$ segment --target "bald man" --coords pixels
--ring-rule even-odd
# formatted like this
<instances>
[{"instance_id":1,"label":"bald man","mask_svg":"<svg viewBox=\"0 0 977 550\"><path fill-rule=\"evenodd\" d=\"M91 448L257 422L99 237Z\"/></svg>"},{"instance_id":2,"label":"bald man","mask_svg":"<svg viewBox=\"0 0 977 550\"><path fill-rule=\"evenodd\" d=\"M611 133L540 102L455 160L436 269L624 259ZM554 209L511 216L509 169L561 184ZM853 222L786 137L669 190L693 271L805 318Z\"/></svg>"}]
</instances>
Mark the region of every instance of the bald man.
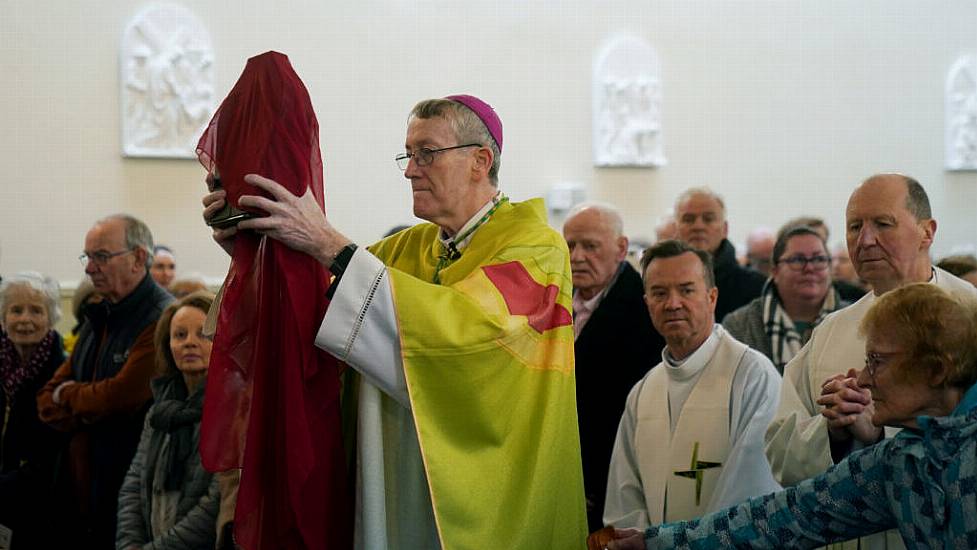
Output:
<instances>
[{"instance_id":1,"label":"bald man","mask_svg":"<svg viewBox=\"0 0 977 550\"><path fill-rule=\"evenodd\" d=\"M573 297L577 404L589 530L594 531L603 527L601 516L603 510L609 463L617 427L629 391L657 361L666 342L653 327L644 304L641 277L625 259L629 240L624 236L621 216L615 207L601 203L586 203L571 210L564 224L563 233L569 247L574 291Z\"/></svg>"},{"instance_id":2,"label":"bald man","mask_svg":"<svg viewBox=\"0 0 977 550\"><path fill-rule=\"evenodd\" d=\"M899 174L878 174L864 181L851 195L846 212L846 235L849 253L860 278L870 284L874 290L854 304L830 315L815 329L810 340L785 367L780 407L766 434L766 452L776 479L786 487L821 473L853 451L876 443L884 437L883 430L872 425L872 396L856 384L855 377L865 361L865 341L857 329L862 318L878 296L908 283L931 282L952 293L974 295L976 289L947 272L932 266L929 253L937 228L925 190L916 180ZM892 531L861 539L861 548L903 548L898 532ZM856 548L857 541L850 541L845 548Z\"/></svg>"}]
</instances>

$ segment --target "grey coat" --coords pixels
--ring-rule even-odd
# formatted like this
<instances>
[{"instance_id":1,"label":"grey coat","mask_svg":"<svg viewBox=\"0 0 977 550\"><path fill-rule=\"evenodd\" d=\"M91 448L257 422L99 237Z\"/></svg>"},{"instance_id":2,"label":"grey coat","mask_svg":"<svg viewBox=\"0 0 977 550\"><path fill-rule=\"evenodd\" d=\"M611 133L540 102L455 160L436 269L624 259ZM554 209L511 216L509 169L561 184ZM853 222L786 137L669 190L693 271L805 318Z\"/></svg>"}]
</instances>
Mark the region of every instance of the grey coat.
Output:
<instances>
[{"instance_id":1,"label":"grey coat","mask_svg":"<svg viewBox=\"0 0 977 550\"><path fill-rule=\"evenodd\" d=\"M743 306L727 314L722 321L724 328L736 339L761 353L772 360L772 349L770 338L766 332L763 320L763 304L764 296L762 295ZM850 304L835 294L835 310L842 308ZM813 331L800 335L803 344L807 343ZM782 374L782 367L777 367Z\"/></svg>"},{"instance_id":2,"label":"grey coat","mask_svg":"<svg viewBox=\"0 0 977 550\"><path fill-rule=\"evenodd\" d=\"M762 353L766 357L771 358L772 352L770 341L763 324L763 296L761 295L743 306L727 314L722 321L724 328L737 340Z\"/></svg>"},{"instance_id":3,"label":"grey coat","mask_svg":"<svg viewBox=\"0 0 977 550\"><path fill-rule=\"evenodd\" d=\"M147 415L137 451L126 476L119 495L118 522L116 540L116 549L121 550L135 546L146 549L213 549L216 541L216 520L220 498L217 478L203 468L199 452L200 424L198 419L193 428L193 450L184 462L184 473L177 505L175 524L160 536L153 540L151 524L152 506L157 501L152 492L155 483L162 486L162 480L153 480L156 468L151 466L160 455L164 440L170 439L169 435L154 438L154 429L150 421L161 400L171 396L169 387L163 387L154 380L154 393L157 400Z\"/></svg>"}]
</instances>

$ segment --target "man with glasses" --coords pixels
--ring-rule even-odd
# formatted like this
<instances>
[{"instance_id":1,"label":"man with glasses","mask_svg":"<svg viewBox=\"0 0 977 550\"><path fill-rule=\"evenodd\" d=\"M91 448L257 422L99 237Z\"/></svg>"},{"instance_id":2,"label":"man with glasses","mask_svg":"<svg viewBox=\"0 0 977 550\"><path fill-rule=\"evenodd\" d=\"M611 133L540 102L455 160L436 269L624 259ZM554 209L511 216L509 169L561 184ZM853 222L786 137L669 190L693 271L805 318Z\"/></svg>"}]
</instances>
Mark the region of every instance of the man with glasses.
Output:
<instances>
[{"instance_id":1,"label":"man with glasses","mask_svg":"<svg viewBox=\"0 0 977 550\"><path fill-rule=\"evenodd\" d=\"M878 174L864 181L851 195L846 210L846 232L848 251L859 277L871 285L873 291L854 304L830 315L815 329L810 340L785 367L780 407L766 434L766 452L775 476L784 486L790 486L821 473L854 450L874 444L884 437L882 429L872 424L873 405L870 392L857 384L858 370L865 365L865 339L857 332L858 325L878 296L909 283L929 282L953 293L975 294L975 289L963 281L932 265L929 253L937 228L925 190L914 179L898 174ZM902 548L898 534L891 531L862 539L861 548ZM850 541L845 547L857 548L858 541Z\"/></svg>"},{"instance_id":2,"label":"man with glasses","mask_svg":"<svg viewBox=\"0 0 977 550\"><path fill-rule=\"evenodd\" d=\"M571 277L566 242L547 225L542 200L513 203L497 189L503 139L501 121L490 105L468 94L419 102L409 115L405 152L395 158L410 183L415 216L429 221L362 249L332 227L310 193L298 198L273 181L253 174L244 179L271 197L243 196L239 205L268 212L267 216L241 222L236 228L214 230L214 239L229 251L236 231L255 230L317 259L334 273L331 302L315 342L359 372L357 399L357 505L355 539L357 548L579 548L585 543L586 525L574 393ZM206 219L225 207L224 191L214 191L204 199Z\"/></svg>"},{"instance_id":3,"label":"man with glasses","mask_svg":"<svg viewBox=\"0 0 977 550\"><path fill-rule=\"evenodd\" d=\"M40 420L70 434L69 459L63 462L75 490L76 518L77 548L109 548L114 546L118 492L136 449L151 396L150 382L155 370L153 338L157 319L173 297L155 283L148 271L152 261L153 240L150 230L142 221L127 215L114 215L97 222L86 235L84 252L80 259L97 292L105 299L89 307L72 354L37 395Z\"/></svg>"},{"instance_id":4,"label":"man with glasses","mask_svg":"<svg viewBox=\"0 0 977 550\"><path fill-rule=\"evenodd\" d=\"M810 337L815 326L828 314L847 305L840 297L832 285L830 274L830 258L825 243L819 233L810 227L802 225L781 230L767 262L772 264L771 277L767 282L760 297L727 315L722 324L735 338L766 355L781 374L786 363L797 354Z\"/></svg>"}]
</instances>

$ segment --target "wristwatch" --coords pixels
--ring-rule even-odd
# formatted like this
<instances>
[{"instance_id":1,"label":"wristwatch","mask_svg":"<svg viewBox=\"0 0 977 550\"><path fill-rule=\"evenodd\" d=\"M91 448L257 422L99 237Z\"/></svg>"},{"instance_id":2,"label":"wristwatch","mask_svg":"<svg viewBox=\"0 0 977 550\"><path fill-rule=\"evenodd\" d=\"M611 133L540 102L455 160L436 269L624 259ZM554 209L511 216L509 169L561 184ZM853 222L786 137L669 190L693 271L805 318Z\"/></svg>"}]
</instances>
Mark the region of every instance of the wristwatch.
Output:
<instances>
[{"instance_id":1,"label":"wristwatch","mask_svg":"<svg viewBox=\"0 0 977 550\"><path fill-rule=\"evenodd\" d=\"M327 298L332 299L341 278L343 274L348 266L357 247L356 243L349 243L341 249L334 259L329 268L330 272L335 276L326 294Z\"/></svg>"}]
</instances>

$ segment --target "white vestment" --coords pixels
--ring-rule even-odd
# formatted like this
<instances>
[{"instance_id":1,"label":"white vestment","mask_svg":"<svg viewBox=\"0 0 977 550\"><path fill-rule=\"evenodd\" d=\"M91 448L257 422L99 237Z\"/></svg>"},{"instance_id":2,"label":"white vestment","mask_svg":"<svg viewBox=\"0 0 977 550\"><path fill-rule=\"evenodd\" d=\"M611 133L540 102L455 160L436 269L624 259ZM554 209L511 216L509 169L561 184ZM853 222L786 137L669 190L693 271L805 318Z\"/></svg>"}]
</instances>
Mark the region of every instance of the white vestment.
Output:
<instances>
[{"instance_id":1,"label":"white vestment","mask_svg":"<svg viewBox=\"0 0 977 550\"><path fill-rule=\"evenodd\" d=\"M440 548L430 495L404 376L393 298L385 267L381 261L365 250L357 249L332 300L317 337L316 344L357 369L363 377L357 393L357 467L354 548L376 550L399 547L425 549ZM360 314L364 316L360 324L349 322Z\"/></svg>"},{"instance_id":2,"label":"white vestment","mask_svg":"<svg viewBox=\"0 0 977 550\"><path fill-rule=\"evenodd\" d=\"M822 407L816 403L821 394L821 386L830 376L847 373L849 369L860 369L864 367L865 353L865 340L858 333L859 324L875 300L874 293L869 293L854 304L829 315L815 329L810 340L785 367L779 409L766 434L766 452L775 478L786 487L822 473L833 464L826 420L821 414ZM952 293L973 296L977 291L972 285L938 268L934 268L931 282ZM861 538L861 548L882 549L904 548L897 530ZM886 436L891 437L897 430L886 427ZM845 544L845 548L856 548L856 540ZM861 447L856 443L853 450Z\"/></svg>"},{"instance_id":3,"label":"white vestment","mask_svg":"<svg viewBox=\"0 0 977 550\"><path fill-rule=\"evenodd\" d=\"M693 509L708 513L756 496L779 490L763 453L763 434L777 407L780 376L766 357L736 341L718 324L706 342L680 364L674 367L663 351L663 362L649 372L630 392L618 431L611 459L604 516L605 524L617 527L642 529L654 523L683 519L674 515ZM706 465L697 480L692 462L693 445L697 440L698 462L721 462L721 466ZM667 457L666 462L650 471L656 453ZM694 505L694 495L700 491L703 497L699 505ZM717 433L726 437L724 441L714 441ZM683 509L668 511L668 502L677 503L671 507ZM648 398L661 395L659 403ZM685 463L673 463L683 456ZM739 359L726 364L731 356Z\"/></svg>"}]
</instances>

